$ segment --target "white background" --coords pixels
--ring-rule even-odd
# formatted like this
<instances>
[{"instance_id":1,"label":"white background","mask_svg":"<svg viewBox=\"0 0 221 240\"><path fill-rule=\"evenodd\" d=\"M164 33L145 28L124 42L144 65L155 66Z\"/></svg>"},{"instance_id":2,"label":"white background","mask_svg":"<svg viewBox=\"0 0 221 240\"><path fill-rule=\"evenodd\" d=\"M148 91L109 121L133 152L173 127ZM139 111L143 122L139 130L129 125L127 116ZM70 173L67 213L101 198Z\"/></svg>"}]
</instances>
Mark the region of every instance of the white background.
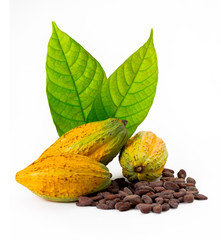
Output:
<instances>
[{"instance_id":1,"label":"white background","mask_svg":"<svg viewBox=\"0 0 221 240\"><path fill-rule=\"evenodd\" d=\"M12 0L10 5L11 31L10 41L11 45L11 110L10 135L11 157L9 173L10 201L10 227L11 239L27 240L52 239L88 239L92 240L107 239L187 239L218 239L220 235L220 177L221 159L220 155L221 143L221 72L221 2L217 0L165 1L117 0L119 1L89 0L47 0ZM198 190L209 197L208 201L196 201L192 204L181 204L178 208L159 215L151 213L146 215L134 210L124 212L99 210L95 208L79 208L73 203L68 204L48 202L34 195L14 180L15 173L36 160L40 154L58 138L57 133L51 118L46 96L46 76L45 65L48 41L52 32L51 21L55 21L59 28L75 39L101 63L108 76L128 57L148 39L152 27L154 31L154 42L158 57L159 75L158 87L153 105L146 119L137 130L153 131L166 142L169 154L166 166L177 171L182 168L186 169L188 176L196 178ZM117 157L108 166L114 178L121 176L121 169Z\"/></svg>"}]
</instances>

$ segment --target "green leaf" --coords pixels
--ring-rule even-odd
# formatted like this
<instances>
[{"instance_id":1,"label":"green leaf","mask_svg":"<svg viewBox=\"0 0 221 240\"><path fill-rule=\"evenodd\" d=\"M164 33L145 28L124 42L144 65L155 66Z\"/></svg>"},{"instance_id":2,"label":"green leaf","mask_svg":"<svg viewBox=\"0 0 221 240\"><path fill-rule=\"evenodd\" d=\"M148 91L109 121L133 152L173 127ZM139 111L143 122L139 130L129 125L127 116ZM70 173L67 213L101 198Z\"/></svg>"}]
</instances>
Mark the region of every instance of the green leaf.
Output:
<instances>
[{"instance_id":1,"label":"green leaf","mask_svg":"<svg viewBox=\"0 0 221 240\"><path fill-rule=\"evenodd\" d=\"M93 57L78 43L65 33L60 30L54 22L52 24L53 28L53 32L48 44L48 48L46 64L47 81L46 86L47 97L52 117L59 135L60 136L71 129L87 122L87 117L91 109L93 103L99 91L103 81L106 77L104 70L94 57Z\"/></svg>"},{"instance_id":2,"label":"green leaf","mask_svg":"<svg viewBox=\"0 0 221 240\"><path fill-rule=\"evenodd\" d=\"M102 120L110 117L114 117L128 121L127 126L130 136L132 135L138 126L146 117L151 107L155 95L158 78L158 69L156 53L153 42L153 31L151 30L150 36L147 42L128 58L108 79L104 81L100 93L95 100L87 121L98 120Z\"/></svg>"}]
</instances>

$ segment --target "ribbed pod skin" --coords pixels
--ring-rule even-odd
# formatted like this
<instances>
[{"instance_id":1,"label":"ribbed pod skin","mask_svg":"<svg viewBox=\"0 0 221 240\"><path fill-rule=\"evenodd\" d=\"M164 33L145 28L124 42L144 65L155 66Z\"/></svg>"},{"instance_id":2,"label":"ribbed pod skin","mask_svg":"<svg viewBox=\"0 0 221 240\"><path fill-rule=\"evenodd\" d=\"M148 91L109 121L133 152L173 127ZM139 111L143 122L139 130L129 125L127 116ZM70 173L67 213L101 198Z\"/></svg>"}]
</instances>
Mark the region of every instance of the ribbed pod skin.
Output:
<instances>
[{"instance_id":1,"label":"ribbed pod skin","mask_svg":"<svg viewBox=\"0 0 221 240\"><path fill-rule=\"evenodd\" d=\"M152 181L160 176L164 168L168 155L167 149L165 144L162 139L158 138L154 133L142 131L136 134L135 136L130 138L122 149L121 153L119 158L121 167L122 167L123 175L130 181L144 180L148 181Z\"/></svg>"},{"instance_id":2,"label":"ribbed pod skin","mask_svg":"<svg viewBox=\"0 0 221 240\"><path fill-rule=\"evenodd\" d=\"M124 124L121 120L114 118L109 118L107 120L89 123L83 125L73 129L68 132L62 136L53 144L41 155L39 159L46 156L52 154L57 153L64 154L62 153L77 154L87 156L96 160L106 165L115 157L122 147L126 142L128 138L128 132Z\"/></svg>"},{"instance_id":3,"label":"ribbed pod skin","mask_svg":"<svg viewBox=\"0 0 221 240\"><path fill-rule=\"evenodd\" d=\"M72 202L77 200L79 196L85 195L102 190L108 187L111 183L110 178L110 174L106 166L96 161L85 156L77 155L71 155L53 155L42 158L34 162L30 165L16 174L16 181L23 185L37 195L48 200L60 202Z\"/></svg>"}]
</instances>

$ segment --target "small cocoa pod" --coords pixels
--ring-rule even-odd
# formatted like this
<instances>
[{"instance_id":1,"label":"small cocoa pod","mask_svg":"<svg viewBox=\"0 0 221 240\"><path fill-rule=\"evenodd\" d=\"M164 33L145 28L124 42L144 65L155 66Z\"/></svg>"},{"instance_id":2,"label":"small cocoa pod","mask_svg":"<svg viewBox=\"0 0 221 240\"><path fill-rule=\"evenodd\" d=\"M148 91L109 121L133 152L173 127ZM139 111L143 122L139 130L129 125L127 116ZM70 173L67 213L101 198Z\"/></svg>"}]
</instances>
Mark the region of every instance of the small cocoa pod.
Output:
<instances>
[{"instance_id":1,"label":"small cocoa pod","mask_svg":"<svg viewBox=\"0 0 221 240\"><path fill-rule=\"evenodd\" d=\"M168 155L168 153L164 142L153 133L143 131L138 133L134 136L129 139L126 144L122 149L119 157L121 168L122 166L123 174L129 181L133 182L139 180L153 181L160 176L164 168Z\"/></svg>"}]
</instances>

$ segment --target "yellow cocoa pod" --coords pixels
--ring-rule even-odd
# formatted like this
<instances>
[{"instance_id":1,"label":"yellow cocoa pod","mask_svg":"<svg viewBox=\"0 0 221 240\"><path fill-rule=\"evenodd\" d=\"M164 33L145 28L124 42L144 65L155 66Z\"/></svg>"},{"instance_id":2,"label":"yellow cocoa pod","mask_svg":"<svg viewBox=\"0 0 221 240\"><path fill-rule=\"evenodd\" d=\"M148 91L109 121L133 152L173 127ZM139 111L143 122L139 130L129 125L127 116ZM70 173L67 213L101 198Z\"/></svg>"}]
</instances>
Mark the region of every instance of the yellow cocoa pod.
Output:
<instances>
[{"instance_id":1,"label":"yellow cocoa pod","mask_svg":"<svg viewBox=\"0 0 221 240\"><path fill-rule=\"evenodd\" d=\"M141 180L152 181L160 176L164 168L168 155L167 149L165 144L162 139L158 138L154 133L150 132L141 131L134 136L129 139L126 144L122 149L119 158L120 164L122 168L123 174L129 181L134 181Z\"/></svg>"},{"instance_id":2,"label":"yellow cocoa pod","mask_svg":"<svg viewBox=\"0 0 221 240\"><path fill-rule=\"evenodd\" d=\"M106 166L101 163L95 161L85 156L77 155L71 155L53 155L42 158L34 162L30 165L16 174L16 181L26 187L34 193L39 196L48 200L60 202L69 202L76 201L80 196L85 195L102 190L108 187L111 183L110 178L110 174Z\"/></svg>"},{"instance_id":3,"label":"yellow cocoa pod","mask_svg":"<svg viewBox=\"0 0 221 240\"><path fill-rule=\"evenodd\" d=\"M63 153L76 154L87 156L96 160L106 165L116 156L122 147L126 142L128 138L128 132L125 126L127 121L122 121L116 118L110 118L103 121L99 121L85 124L71 130L66 133L62 136L53 144L41 155L39 159L48 155L56 153L63 154Z\"/></svg>"}]
</instances>

